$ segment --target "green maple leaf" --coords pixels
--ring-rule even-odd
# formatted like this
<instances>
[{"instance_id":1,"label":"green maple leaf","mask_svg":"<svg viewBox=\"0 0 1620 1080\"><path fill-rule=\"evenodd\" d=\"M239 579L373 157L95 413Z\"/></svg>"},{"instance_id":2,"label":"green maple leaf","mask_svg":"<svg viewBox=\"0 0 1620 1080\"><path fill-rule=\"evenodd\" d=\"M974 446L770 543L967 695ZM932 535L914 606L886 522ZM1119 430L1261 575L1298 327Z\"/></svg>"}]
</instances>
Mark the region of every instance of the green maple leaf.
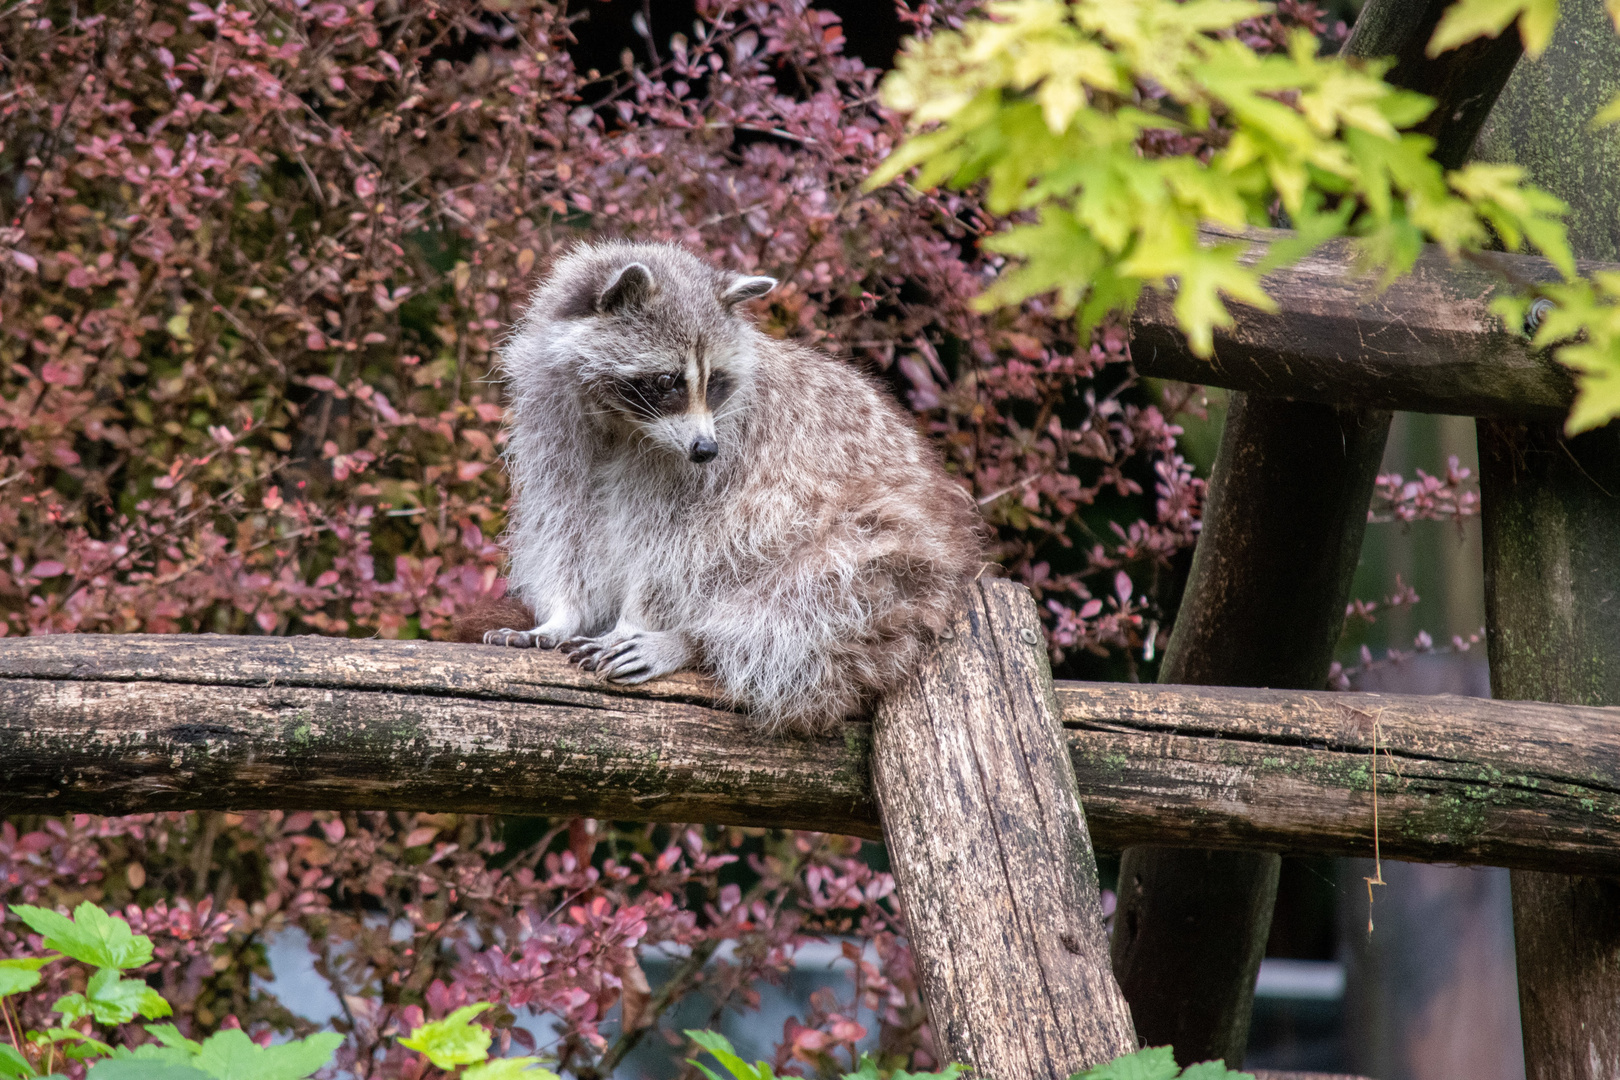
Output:
<instances>
[{"instance_id":1,"label":"green maple leaf","mask_svg":"<svg viewBox=\"0 0 1620 1080\"><path fill-rule=\"evenodd\" d=\"M127 969L141 967L152 960L152 940L147 936L134 934L125 920L107 913L86 900L77 907L71 919L54 911L29 905L13 905L11 910L32 929L44 937L46 946L84 963L101 968Z\"/></svg>"},{"instance_id":2,"label":"green maple leaf","mask_svg":"<svg viewBox=\"0 0 1620 1080\"><path fill-rule=\"evenodd\" d=\"M1253 1074L1228 1070L1222 1061L1216 1060L1194 1064L1187 1067L1181 1075L1181 1080L1237 1080L1242 1077L1246 1080L1254 1080Z\"/></svg>"},{"instance_id":3,"label":"green maple leaf","mask_svg":"<svg viewBox=\"0 0 1620 1080\"><path fill-rule=\"evenodd\" d=\"M1577 370L1577 396L1566 422L1566 433L1572 435L1602 427L1620 414L1620 342L1612 341L1569 345L1558 350L1556 356L1559 362Z\"/></svg>"},{"instance_id":4,"label":"green maple leaf","mask_svg":"<svg viewBox=\"0 0 1620 1080\"><path fill-rule=\"evenodd\" d=\"M196 1068L218 1080L302 1080L329 1063L345 1036L335 1033L317 1033L306 1038L277 1045L262 1047L255 1043L240 1028L218 1031L202 1043L193 1060Z\"/></svg>"},{"instance_id":5,"label":"green maple leaf","mask_svg":"<svg viewBox=\"0 0 1620 1080\"><path fill-rule=\"evenodd\" d=\"M491 1007L491 1003L477 1003L460 1008L441 1020L425 1023L414 1030L410 1036L399 1039L400 1044L424 1054L437 1068L448 1069L461 1065L477 1064L486 1060L492 1037L488 1029L472 1023L473 1018Z\"/></svg>"},{"instance_id":6,"label":"green maple leaf","mask_svg":"<svg viewBox=\"0 0 1620 1080\"><path fill-rule=\"evenodd\" d=\"M1496 37L1517 19L1526 54L1532 58L1539 57L1546 47L1558 20L1558 0L1459 0L1445 11L1427 47L1430 58L1479 37Z\"/></svg>"},{"instance_id":7,"label":"green maple leaf","mask_svg":"<svg viewBox=\"0 0 1620 1080\"><path fill-rule=\"evenodd\" d=\"M167 1024L153 1024L145 1025L145 1030L156 1039L162 1048L185 1054L188 1058L200 1052L201 1044L183 1035L173 1023Z\"/></svg>"},{"instance_id":8,"label":"green maple leaf","mask_svg":"<svg viewBox=\"0 0 1620 1080\"><path fill-rule=\"evenodd\" d=\"M496 1059L468 1067L462 1074L461 1080L561 1080L556 1074L546 1069L536 1067L541 1059L534 1057L513 1057Z\"/></svg>"}]
</instances>

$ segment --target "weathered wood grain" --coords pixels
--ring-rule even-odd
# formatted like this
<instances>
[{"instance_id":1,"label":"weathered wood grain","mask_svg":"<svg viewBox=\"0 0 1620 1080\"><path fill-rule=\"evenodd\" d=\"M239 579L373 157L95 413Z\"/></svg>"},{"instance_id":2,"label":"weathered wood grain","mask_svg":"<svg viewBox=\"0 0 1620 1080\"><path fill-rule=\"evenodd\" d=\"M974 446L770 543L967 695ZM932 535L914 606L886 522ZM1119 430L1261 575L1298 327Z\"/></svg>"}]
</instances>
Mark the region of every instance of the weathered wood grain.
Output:
<instances>
[{"instance_id":1,"label":"weathered wood grain","mask_svg":"<svg viewBox=\"0 0 1620 1080\"><path fill-rule=\"evenodd\" d=\"M1149 842L1318 854L1370 855L1374 833L1372 786L1374 737L1378 746L1378 829L1383 857L1428 862L1449 862L1615 874L1620 864L1603 850L1620 843L1620 709L1492 701L1443 695L1431 697L1222 688L1070 683L1058 684L1083 802L1095 837L1109 846Z\"/></svg>"},{"instance_id":2,"label":"weathered wood grain","mask_svg":"<svg viewBox=\"0 0 1620 1080\"><path fill-rule=\"evenodd\" d=\"M1590 705L1620 704L1620 424L1565 440L1560 425L1490 421L1478 425L1487 628L1493 694ZM1570 204L1569 239L1574 254L1589 259L1620 259L1620 189L1613 181L1620 153L1612 137L1572 118L1592 115L1620 89L1620 50L1607 11L1599 0L1575 0L1562 6L1560 25L1545 52L1520 64L1482 131L1477 150L1479 160L1519 165L1531 181ZM1522 871L1512 874L1513 921L1526 1077L1530 1080L1614 1080L1620 1068L1620 880Z\"/></svg>"},{"instance_id":3,"label":"weathered wood grain","mask_svg":"<svg viewBox=\"0 0 1620 1080\"><path fill-rule=\"evenodd\" d=\"M1132 358L1141 374L1325 404L1477 416L1561 421L1574 398L1571 376L1545 353L1531 349L1521 327L1507 327L1488 310L1492 299L1514 288L1507 283L1556 281L1559 275L1544 259L1499 253L1480 257L1485 262L1453 261L1437 248L1427 248L1411 272L1380 293L1373 278L1358 271L1349 241L1328 243L1295 266L1268 274L1263 283L1279 308L1274 314L1231 302L1234 326L1216 331L1214 355L1206 360L1192 354L1175 325L1170 294L1145 291L1132 318ZM1255 257L1280 232L1253 229L1240 237L1253 241ZM1230 242L1240 235L1206 228L1210 242ZM1597 263L1582 266L1583 272L1605 268Z\"/></svg>"},{"instance_id":4,"label":"weathered wood grain","mask_svg":"<svg viewBox=\"0 0 1620 1080\"><path fill-rule=\"evenodd\" d=\"M982 580L971 587L968 605L912 682L881 701L874 722L872 771L888 852L929 1017L946 1057L991 1080L1064 1080L1074 1073L1137 1048L1129 1010L1112 973L1099 896L1097 868L1066 750L1037 609L1027 589L1003 580Z\"/></svg>"},{"instance_id":5,"label":"weathered wood grain","mask_svg":"<svg viewBox=\"0 0 1620 1080\"><path fill-rule=\"evenodd\" d=\"M877 837L866 764L870 726L851 723L840 738L767 738L741 716L710 707L707 683L685 674L632 691L607 686L551 653L443 643L297 638L84 635L0 641L0 813L53 810L107 813L199 808L407 808L509 813L572 814L629 820L762 822Z\"/></svg>"},{"instance_id":6,"label":"weathered wood grain","mask_svg":"<svg viewBox=\"0 0 1620 1080\"><path fill-rule=\"evenodd\" d=\"M836 739L764 739L744 717L709 707L705 683L690 676L664 680L635 692L605 686L551 654L474 645L305 638L65 635L0 641L0 814L254 808L421 809L802 827L874 837L881 835L868 772L870 725L852 721ZM1378 728L1380 836L1384 857L1620 876L1620 709L1430 697L1199 687L1059 682L1055 687L1092 839L1104 851L1146 843L1366 856L1372 847L1371 752L1375 719Z\"/></svg>"}]
</instances>

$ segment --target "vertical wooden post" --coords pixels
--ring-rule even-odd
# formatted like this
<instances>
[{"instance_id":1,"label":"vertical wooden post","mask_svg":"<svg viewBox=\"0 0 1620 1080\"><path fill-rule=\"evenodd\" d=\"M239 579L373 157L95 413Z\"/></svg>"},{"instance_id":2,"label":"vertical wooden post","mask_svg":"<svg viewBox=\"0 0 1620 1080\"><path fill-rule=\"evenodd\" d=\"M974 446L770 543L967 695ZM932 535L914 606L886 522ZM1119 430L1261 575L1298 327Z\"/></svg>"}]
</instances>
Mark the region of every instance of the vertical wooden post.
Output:
<instances>
[{"instance_id":1,"label":"vertical wooden post","mask_svg":"<svg viewBox=\"0 0 1620 1080\"><path fill-rule=\"evenodd\" d=\"M1593 705L1620 705L1620 424L1567 440L1558 427L1480 420L1479 431L1489 659L1494 697ZM1620 89L1620 50L1613 25L1599 0L1577 0L1561 5L1561 23L1546 53L1516 70L1481 135L1477 153L1483 159L1525 165L1532 180L1571 203L1570 239L1578 257L1611 260L1620 258L1620 151L1611 130L1592 131L1587 120ZM1614 1080L1620 1070L1620 881L1515 871L1511 879L1527 1080Z\"/></svg>"},{"instance_id":2,"label":"vertical wooden post","mask_svg":"<svg viewBox=\"0 0 1620 1080\"><path fill-rule=\"evenodd\" d=\"M1234 395L1206 505L1205 520L1186 594L1159 677L1164 682L1317 689L1325 682L1359 552L1370 494L1383 453L1392 414ZM1247 1041L1255 975L1266 945L1280 862L1275 855L1132 847L1122 858L1113 960L1139 1033L1148 1045L1172 1044L1182 1065L1217 1057L1240 1067ZM1343 51L1349 56L1397 56L1390 81L1438 99L1426 131L1437 140L1436 158L1451 168L1461 163L1520 52L1516 36L1507 34L1429 59L1424 49L1449 0L1368 0Z\"/></svg>"},{"instance_id":3,"label":"vertical wooden post","mask_svg":"<svg viewBox=\"0 0 1620 1080\"><path fill-rule=\"evenodd\" d=\"M1161 682L1319 690L1326 681L1366 523L1366 513L1392 414L1234 394L1226 419L1188 589L1160 673ZM1182 1065L1218 1058L1238 1068L1247 1043L1255 977L1266 945L1280 866L1275 854L1140 847L1126 849L1121 862L1113 951L1114 967L1144 1043L1173 1046Z\"/></svg>"},{"instance_id":4,"label":"vertical wooden post","mask_svg":"<svg viewBox=\"0 0 1620 1080\"><path fill-rule=\"evenodd\" d=\"M942 1052L986 1080L1065 1080L1074 1072L1137 1048L1128 1010L1110 970L1094 858L1061 726L1037 609L1026 588L1003 580L983 580L972 586L964 612L912 683L886 698L877 709L872 757L873 783L925 1004Z\"/></svg>"}]
</instances>

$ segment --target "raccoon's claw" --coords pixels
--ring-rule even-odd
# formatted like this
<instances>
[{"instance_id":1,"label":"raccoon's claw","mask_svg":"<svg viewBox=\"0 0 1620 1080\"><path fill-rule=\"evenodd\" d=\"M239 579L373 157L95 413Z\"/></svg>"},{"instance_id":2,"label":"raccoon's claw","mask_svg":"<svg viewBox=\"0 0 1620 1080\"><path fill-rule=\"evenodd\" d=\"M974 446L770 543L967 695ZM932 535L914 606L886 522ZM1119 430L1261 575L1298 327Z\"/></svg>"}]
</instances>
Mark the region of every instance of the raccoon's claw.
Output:
<instances>
[{"instance_id":1,"label":"raccoon's claw","mask_svg":"<svg viewBox=\"0 0 1620 1080\"><path fill-rule=\"evenodd\" d=\"M520 631L507 628L502 628L486 632L483 638L485 644L517 648L526 648L537 647L539 643L535 634L530 631Z\"/></svg>"},{"instance_id":2,"label":"raccoon's claw","mask_svg":"<svg viewBox=\"0 0 1620 1080\"><path fill-rule=\"evenodd\" d=\"M506 628L485 632L483 643L514 648L528 648L551 649L557 647L554 638L541 632L541 628L520 631Z\"/></svg>"},{"instance_id":3,"label":"raccoon's claw","mask_svg":"<svg viewBox=\"0 0 1620 1080\"><path fill-rule=\"evenodd\" d=\"M559 648L567 654L572 662L611 681L632 685L648 681L680 670L689 664L689 650L682 635L668 632L638 632L625 635L614 633L595 638L576 638L562 643Z\"/></svg>"},{"instance_id":4,"label":"raccoon's claw","mask_svg":"<svg viewBox=\"0 0 1620 1080\"><path fill-rule=\"evenodd\" d=\"M585 665L601 647L603 638L581 636L567 639L558 644L557 649L570 659L569 660L587 670L594 669Z\"/></svg>"}]
</instances>

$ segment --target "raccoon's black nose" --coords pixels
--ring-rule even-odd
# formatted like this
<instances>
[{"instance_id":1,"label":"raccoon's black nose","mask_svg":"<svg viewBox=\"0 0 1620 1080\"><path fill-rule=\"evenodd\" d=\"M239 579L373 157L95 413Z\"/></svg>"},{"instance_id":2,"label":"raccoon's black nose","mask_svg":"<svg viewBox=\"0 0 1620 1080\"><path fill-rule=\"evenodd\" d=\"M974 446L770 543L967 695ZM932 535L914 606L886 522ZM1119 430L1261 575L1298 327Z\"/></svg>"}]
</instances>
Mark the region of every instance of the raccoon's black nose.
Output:
<instances>
[{"instance_id":1,"label":"raccoon's black nose","mask_svg":"<svg viewBox=\"0 0 1620 1080\"><path fill-rule=\"evenodd\" d=\"M718 453L718 444L713 438L706 436L699 436L693 440L689 448L689 459L695 463L705 463L713 459Z\"/></svg>"}]
</instances>

